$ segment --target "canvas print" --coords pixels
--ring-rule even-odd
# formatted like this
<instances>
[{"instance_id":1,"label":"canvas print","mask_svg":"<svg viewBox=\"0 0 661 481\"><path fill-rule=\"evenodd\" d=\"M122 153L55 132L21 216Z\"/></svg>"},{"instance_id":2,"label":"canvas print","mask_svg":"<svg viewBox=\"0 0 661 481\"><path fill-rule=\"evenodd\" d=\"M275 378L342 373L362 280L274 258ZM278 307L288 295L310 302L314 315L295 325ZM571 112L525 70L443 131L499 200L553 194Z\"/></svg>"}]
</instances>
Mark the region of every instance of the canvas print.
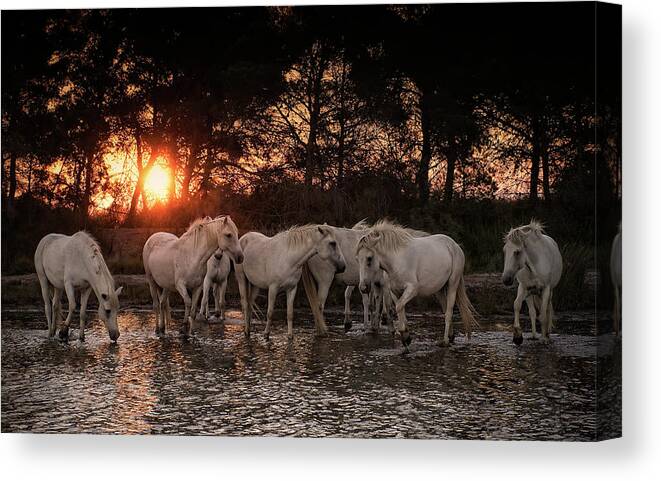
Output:
<instances>
[{"instance_id":1,"label":"canvas print","mask_svg":"<svg viewBox=\"0 0 661 481\"><path fill-rule=\"evenodd\" d=\"M622 318L621 7L613 4L575 2L2 11L2 341L1 430L5 433L141 434L508 440L596 441L621 436L621 344L628 320Z\"/></svg>"}]
</instances>

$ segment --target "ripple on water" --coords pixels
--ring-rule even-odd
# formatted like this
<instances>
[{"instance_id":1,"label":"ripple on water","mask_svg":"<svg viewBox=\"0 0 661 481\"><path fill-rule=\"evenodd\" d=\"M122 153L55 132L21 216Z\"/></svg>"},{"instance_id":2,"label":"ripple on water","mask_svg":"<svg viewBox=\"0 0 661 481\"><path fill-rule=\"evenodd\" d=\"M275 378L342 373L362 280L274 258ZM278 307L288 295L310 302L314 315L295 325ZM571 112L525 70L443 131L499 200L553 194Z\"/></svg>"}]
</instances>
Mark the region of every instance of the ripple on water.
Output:
<instances>
[{"instance_id":1,"label":"ripple on water","mask_svg":"<svg viewBox=\"0 0 661 481\"><path fill-rule=\"evenodd\" d=\"M153 315L145 311L124 312L118 317L122 334L117 345L110 343L102 324L94 322L83 344L74 340L65 345L47 338L41 312L3 312L2 348L2 430L6 432L239 435L452 438L483 439L542 439L593 440L597 429L595 379L597 338L585 329L553 335L549 345L526 338L522 346L513 345L510 332L495 330L475 332L469 343L460 335L449 349L437 346L441 324L427 316L412 316L409 327L414 336L409 353L383 327L380 336L366 335L358 322L348 335L343 332L341 315L331 316L331 333L325 338L316 338L306 313L299 314L305 321L296 322L294 341L288 341L282 313L276 312L275 328L268 342L262 337L263 322L256 322L251 339L245 339L239 313L230 310L227 322L205 325L189 340L180 339L175 328L161 338L155 336ZM599 347L615 367L606 373L604 396L619 403L619 340L599 337ZM616 418L612 434L618 434Z\"/></svg>"}]
</instances>

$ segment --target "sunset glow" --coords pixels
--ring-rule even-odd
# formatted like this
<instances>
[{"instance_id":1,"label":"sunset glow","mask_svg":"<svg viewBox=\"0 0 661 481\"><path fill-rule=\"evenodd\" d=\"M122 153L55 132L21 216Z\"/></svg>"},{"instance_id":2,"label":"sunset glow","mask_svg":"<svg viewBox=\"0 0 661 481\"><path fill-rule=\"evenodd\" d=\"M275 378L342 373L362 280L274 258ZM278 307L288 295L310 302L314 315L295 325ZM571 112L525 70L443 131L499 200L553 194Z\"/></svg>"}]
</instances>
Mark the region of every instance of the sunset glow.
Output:
<instances>
[{"instance_id":1,"label":"sunset glow","mask_svg":"<svg viewBox=\"0 0 661 481\"><path fill-rule=\"evenodd\" d=\"M147 175L145 181L145 192L152 200L163 201L167 199L170 179L170 174L169 170L159 164L153 166Z\"/></svg>"}]
</instances>

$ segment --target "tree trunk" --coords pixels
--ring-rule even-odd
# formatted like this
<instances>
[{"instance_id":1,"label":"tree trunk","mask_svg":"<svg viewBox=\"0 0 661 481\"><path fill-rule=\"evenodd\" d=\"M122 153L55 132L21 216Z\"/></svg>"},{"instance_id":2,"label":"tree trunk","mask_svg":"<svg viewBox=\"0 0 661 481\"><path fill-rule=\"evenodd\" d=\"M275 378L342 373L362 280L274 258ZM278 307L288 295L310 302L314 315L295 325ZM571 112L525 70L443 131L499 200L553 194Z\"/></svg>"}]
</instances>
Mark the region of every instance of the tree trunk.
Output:
<instances>
[{"instance_id":1,"label":"tree trunk","mask_svg":"<svg viewBox=\"0 0 661 481\"><path fill-rule=\"evenodd\" d=\"M158 156L158 152L154 146L152 145L150 157L146 165L142 166L142 155L143 157L142 140L140 134L136 132L136 150L137 154L136 163L138 171L138 178L134 190L125 223L130 225L135 219L139 199L142 198L143 208L144 210L147 206L144 188L144 184L151 168L155 163Z\"/></svg>"},{"instance_id":2,"label":"tree trunk","mask_svg":"<svg viewBox=\"0 0 661 481\"><path fill-rule=\"evenodd\" d=\"M537 120L533 120L531 164L529 198L531 202L536 202L538 199L538 188L540 164L540 150L539 127Z\"/></svg>"},{"instance_id":3,"label":"tree trunk","mask_svg":"<svg viewBox=\"0 0 661 481\"><path fill-rule=\"evenodd\" d=\"M89 215L89 210L91 202L92 181L94 162L94 158L93 154L88 154L85 159L85 184L81 206L81 219L83 226L87 226Z\"/></svg>"},{"instance_id":4,"label":"tree trunk","mask_svg":"<svg viewBox=\"0 0 661 481\"><path fill-rule=\"evenodd\" d=\"M169 203L173 205L176 201L176 176L178 168L177 158L177 154L176 149L169 148L168 165L170 169L169 188Z\"/></svg>"},{"instance_id":5,"label":"tree trunk","mask_svg":"<svg viewBox=\"0 0 661 481\"><path fill-rule=\"evenodd\" d=\"M543 192L545 200L549 200L551 195L550 192L549 166L549 161L548 146L545 140L541 143L541 154L542 166Z\"/></svg>"},{"instance_id":6,"label":"tree trunk","mask_svg":"<svg viewBox=\"0 0 661 481\"><path fill-rule=\"evenodd\" d=\"M11 220L15 217L14 206L17 187L16 170L16 155L12 152L9 159L10 160L9 173L9 186L7 200L7 214L9 219Z\"/></svg>"},{"instance_id":7,"label":"tree trunk","mask_svg":"<svg viewBox=\"0 0 661 481\"><path fill-rule=\"evenodd\" d=\"M457 150L455 145L450 145L447 151L446 156L446 178L445 182L444 189L443 203L447 206L451 204L453 195L455 174L455 170L457 158Z\"/></svg>"},{"instance_id":8,"label":"tree trunk","mask_svg":"<svg viewBox=\"0 0 661 481\"><path fill-rule=\"evenodd\" d=\"M419 194L419 199L422 206L426 205L429 199L430 190L429 181L429 173L431 158L431 124L429 103L427 94L423 91L420 99L421 119L422 145L422 151L418 170L416 178L416 182L418 186Z\"/></svg>"}]
</instances>

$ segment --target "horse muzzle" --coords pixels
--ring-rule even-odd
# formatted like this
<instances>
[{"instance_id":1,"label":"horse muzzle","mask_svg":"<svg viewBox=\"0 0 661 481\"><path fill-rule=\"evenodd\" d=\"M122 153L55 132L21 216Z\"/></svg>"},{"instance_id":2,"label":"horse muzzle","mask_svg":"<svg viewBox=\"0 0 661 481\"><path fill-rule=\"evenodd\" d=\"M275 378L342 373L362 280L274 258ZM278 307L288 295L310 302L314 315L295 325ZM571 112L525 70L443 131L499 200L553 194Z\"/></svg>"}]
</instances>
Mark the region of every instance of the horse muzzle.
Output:
<instances>
[{"instance_id":1,"label":"horse muzzle","mask_svg":"<svg viewBox=\"0 0 661 481\"><path fill-rule=\"evenodd\" d=\"M345 272L346 268L346 264L343 262L341 262L336 264L336 273L341 273Z\"/></svg>"},{"instance_id":2,"label":"horse muzzle","mask_svg":"<svg viewBox=\"0 0 661 481\"><path fill-rule=\"evenodd\" d=\"M117 330L111 330L113 331L109 331L109 336L111 340L111 341L116 342L120 335L119 331Z\"/></svg>"},{"instance_id":3,"label":"horse muzzle","mask_svg":"<svg viewBox=\"0 0 661 481\"><path fill-rule=\"evenodd\" d=\"M359 289L362 294L368 294L370 291L370 285L366 283L365 284L361 283L359 286Z\"/></svg>"},{"instance_id":4,"label":"horse muzzle","mask_svg":"<svg viewBox=\"0 0 661 481\"><path fill-rule=\"evenodd\" d=\"M502 276L502 281L505 286L511 286L513 283L513 276L505 275Z\"/></svg>"},{"instance_id":5,"label":"horse muzzle","mask_svg":"<svg viewBox=\"0 0 661 481\"><path fill-rule=\"evenodd\" d=\"M235 256L235 262L238 264L242 264L244 260L244 256L242 253Z\"/></svg>"}]
</instances>

